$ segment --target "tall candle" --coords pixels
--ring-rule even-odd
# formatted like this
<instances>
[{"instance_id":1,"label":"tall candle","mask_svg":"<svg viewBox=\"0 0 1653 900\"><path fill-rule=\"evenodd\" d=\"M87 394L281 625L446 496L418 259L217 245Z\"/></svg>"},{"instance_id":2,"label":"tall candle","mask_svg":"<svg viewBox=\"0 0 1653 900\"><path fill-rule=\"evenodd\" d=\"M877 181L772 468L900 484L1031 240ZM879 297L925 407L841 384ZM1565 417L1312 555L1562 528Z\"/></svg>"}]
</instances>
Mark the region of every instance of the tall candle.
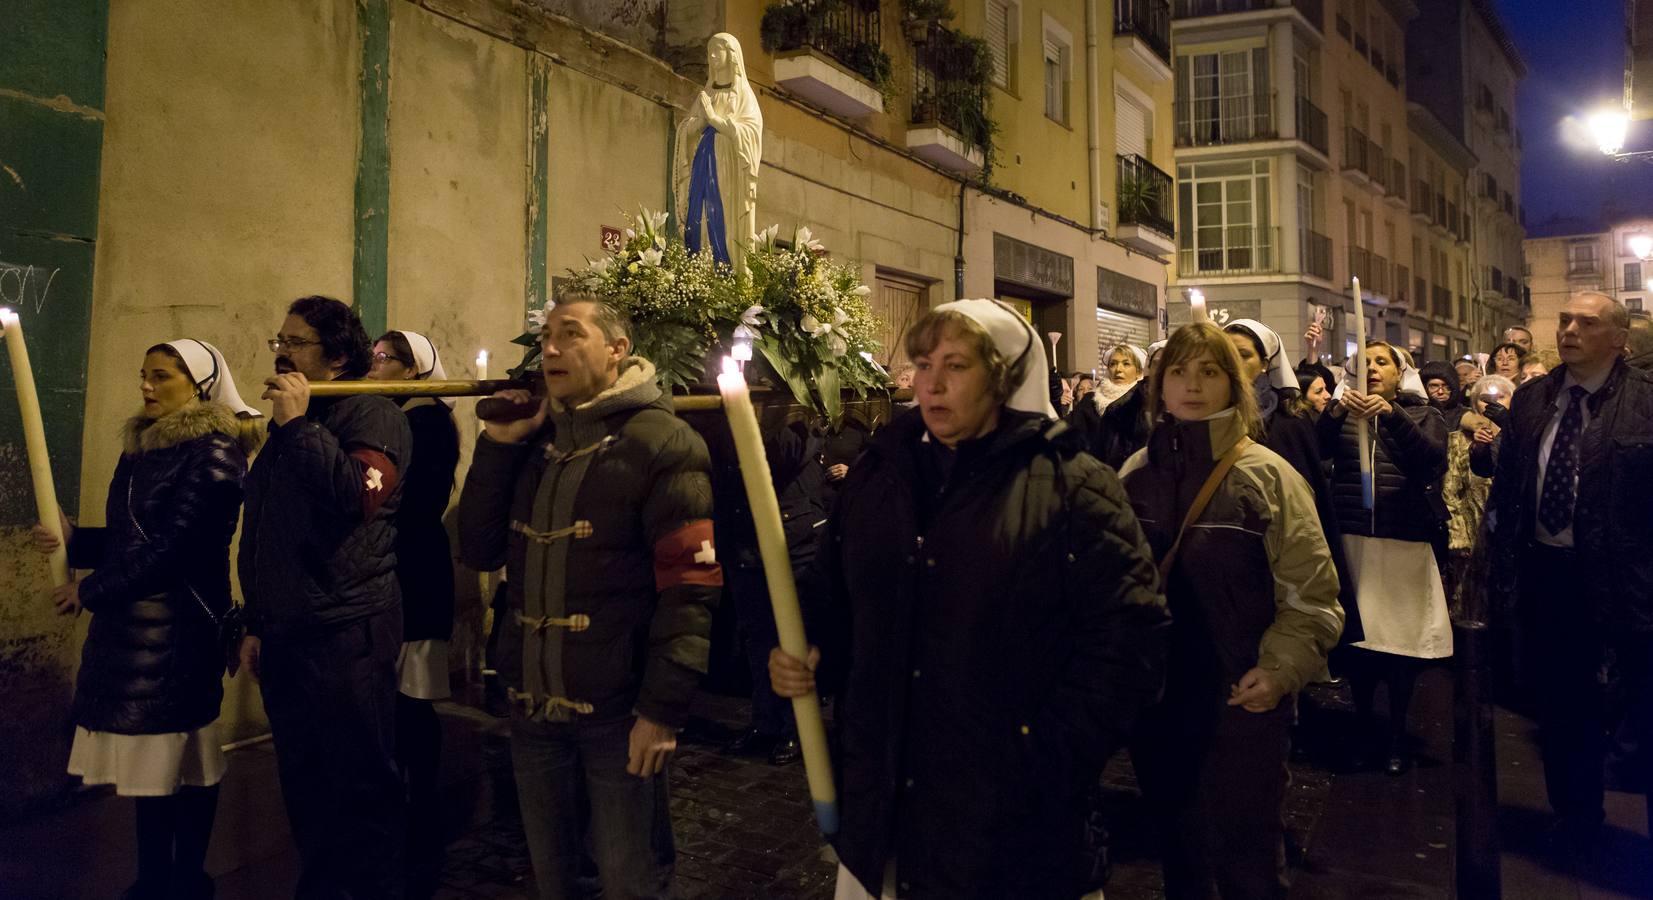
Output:
<instances>
[{"instance_id":1,"label":"tall candle","mask_svg":"<svg viewBox=\"0 0 1653 900\"><path fill-rule=\"evenodd\" d=\"M483 349L479 351L475 361L476 373L477 380L488 380L488 365L489 355L487 350Z\"/></svg>"},{"instance_id":2,"label":"tall candle","mask_svg":"<svg viewBox=\"0 0 1653 900\"><path fill-rule=\"evenodd\" d=\"M1352 284L1355 312L1356 347L1355 352L1355 388L1363 393L1367 392L1366 327L1359 277L1353 277ZM1357 432L1363 504L1367 510L1375 509L1375 497L1371 453L1371 439L1368 419L1357 420Z\"/></svg>"},{"instance_id":3,"label":"tall candle","mask_svg":"<svg viewBox=\"0 0 1653 900\"><path fill-rule=\"evenodd\" d=\"M734 358L726 357L718 385L730 426L755 528L782 651L801 661L807 658L808 647L778 504L757 419L744 376ZM819 826L824 834L835 835L838 825L837 802L818 697L814 693L792 699L808 784Z\"/></svg>"},{"instance_id":4,"label":"tall candle","mask_svg":"<svg viewBox=\"0 0 1653 900\"><path fill-rule=\"evenodd\" d=\"M1191 322L1209 322L1206 300L1202 292L1196 288L1189 292L1189 299L1191 310Z\"/></svg>"},{"instance_id":5,"label":"tall candle","mask_svg":"<svg viewBox=\"0 0 1653 900\"><path fill-rule=\"evenodd\" d=\"M29 359L19 316L9 309L0 308L0 328L4 334L21 412L25 441L39 520L58 540L58 548L49 555L50 569L55 585L69 582L65 543L61 528L59 507L51 471L37 391Z\"/></svg>"}]
</instances>

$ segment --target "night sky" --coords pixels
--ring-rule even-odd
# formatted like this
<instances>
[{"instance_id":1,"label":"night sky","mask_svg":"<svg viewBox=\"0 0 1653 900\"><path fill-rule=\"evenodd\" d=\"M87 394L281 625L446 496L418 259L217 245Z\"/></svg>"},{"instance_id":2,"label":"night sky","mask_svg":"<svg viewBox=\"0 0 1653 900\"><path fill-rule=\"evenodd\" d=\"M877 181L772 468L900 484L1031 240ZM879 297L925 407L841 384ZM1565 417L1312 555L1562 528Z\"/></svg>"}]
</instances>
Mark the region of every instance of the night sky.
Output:
<instances>
[{"instance_id":1,"label":"night sky","mask_svg":"<svg viewBox=\"0 0 1653 900\"><path fill-rule=\"evenodd\" d=\"M1614 162L1589 146L1579 146L1578 116L1595 106L1622 100L1626 52L1623 0L1495 0L1529 69L1518 98L1518 120L1524 139L1522 166L1522 202L1526 210L1529 237L1605 230L1605 221L1624 215L1653 215L1653 161ZM1653 121L1631 122L1626 150L1653 149Z\"/></svg>"}]
</instances>

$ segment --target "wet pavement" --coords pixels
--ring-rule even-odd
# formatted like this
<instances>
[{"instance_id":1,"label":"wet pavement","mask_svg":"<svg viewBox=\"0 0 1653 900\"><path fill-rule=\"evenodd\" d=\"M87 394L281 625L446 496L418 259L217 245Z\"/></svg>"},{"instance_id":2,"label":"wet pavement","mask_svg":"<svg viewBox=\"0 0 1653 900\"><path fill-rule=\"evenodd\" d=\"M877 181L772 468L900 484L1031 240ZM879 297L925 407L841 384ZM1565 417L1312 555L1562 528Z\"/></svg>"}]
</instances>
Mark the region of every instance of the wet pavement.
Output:
<instances>
[{"instance_id":1,"label":"wet pavement","mask_svg":"<svg viewBox=\"0 0 1653 900\"><path fill-rule=\"evenodd\" d=\"M1293 898L1452 898L1451 673L1439 668L1426 674L1413 709L1418 766L1398 779L1374 772L1334 772L1351 715L1344 692L1315 688L1305 705L1286 812L1294 875ZM735 699L702 694L673 765L671 805L678 850L677 891L687 898L830 898L837 865L811 820L802 767L772 767L766 760L725 757L719 750L745 721L745 703ZM524 898L532 896L529 864L515 801L505 721L456 702L440 704L445 734L443 820L450 825L439 898ZM94 789L52 814L0 830L0 897L76 900L115 897L133 877L131 803ZM1640 799L1615 794L1610 813L1612 862L1579 875L1555 870L1539 853L1525 854L1528 833L1545 822L1530 725L1505 713L1499 720L1506 839L1505 897L1579 898L1653 896L1648 886L1650 854ZM222 900L260 900L291 897L298 867L276 783L273 747L267 742L232 751L209 865ZM1114 869L1105 894L1111 900L1163 897L1154 839L1126 755L1112 759L1102 782Z\"/></svg>"}]
</instances>

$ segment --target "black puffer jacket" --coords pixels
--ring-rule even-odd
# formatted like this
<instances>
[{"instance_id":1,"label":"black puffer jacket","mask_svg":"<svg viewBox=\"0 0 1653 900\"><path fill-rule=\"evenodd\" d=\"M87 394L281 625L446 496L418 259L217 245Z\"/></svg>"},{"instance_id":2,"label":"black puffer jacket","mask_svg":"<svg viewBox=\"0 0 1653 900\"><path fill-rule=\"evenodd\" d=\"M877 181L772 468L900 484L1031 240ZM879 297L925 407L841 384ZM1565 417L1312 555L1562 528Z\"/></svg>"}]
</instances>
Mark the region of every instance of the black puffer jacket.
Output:
<instances>
[{"instance_id":1,"label":"black puffer jacket","mask_svg":"<svg viewBox=\"0 0 1653 900\"><path fill-rule=\"evenodd\" d=\"M711 610L721 592L722 574L712 540L710 462L704 440L672 411L670 398L658 386L653 365L640 357L624 360L618 383L574 410L555 406L544 430L521 444L501 444L484 435L478 439L459 505L459 537L464 560L476 570L507 569L509 612L501 631L498 669L523 714L541 721L609 722L640 714L660 724L681 728L708 660Z\"/></svg>"},{"instance_id":2,"label":"black puffer jacket","mask_svg":"<svg viewBox=\"0 0 1653 900\"><path fill-rule=\"evenodd\" d=\"M333 628L400 606L395 570L395 520L404 476L412 457L410 429L405 415L383 397L359 396L311 399L307 415L270 428L270 436L249 474L238 566L250 633L263 636L291 635Z\"/></svg>"},{"instance_id":3,"label":"black puffer jacket","mask_svg":"<svg viewBox=\"0 0 1653 900\"><path fill-rule=\"evenodd\" d=\"M1148 379L1144 378L1104 409L1098 409L1095 393L1084 395L1065 421L1076 431L1084 449L1097 459L1117 470L1134 453L1146 445L1151 428L1147 412Z\"/></svg>"},{"instance_id":4,"label":"black puffer jacket","mask_svg":"<svg viewBox=\"0 0 1653 900\"><path fill-rule=\"evenodd\" d=\"M92 618L83 651L72 713L75 723L90 730L126 734L150 734L191 731L215 720L219 714L224 656L213 617L221 617L230 608L228 550L240 507L247 460L237 440L237 419L225 405L202 402L154 420L132 419L125 432L125 450L117 466L106 504L106 527L75 529L68 550L72 567L94 569L80 584L79 597Z\"/></svg>"},{"instance_id":5,"label":"black puffer jacket","mask_svg":"<svg viewBox=\"0 0 1653 900\"><path fill-rule=\"evenodd\" d=\"M825 474L821 456L825 441L800 422L783 424L772 421L762 423L765 451L778 501L791 562L796 575L812 562L822 528L827 518L824 500ZM762 569L755 528L731 432L725 422L720 422L707 436L712 459L720 461L713 469L716 544L723 566L747 569ZM769 411L785 411L770 406Z\"/></svg>"},{"instance_id":6,"label":"black puffer jacket","mask_svg":"<svg viewBox=\"0 0 1653 900\"><path fill-rule=\"evenodd\" d=\"M1392 411L1369 421L1374 450L1375 514L1364 507L1356 420L1347 416L1339 403L1331 405L1317 422L1322 453L1333 461L1333 499L1342 533L1432 543L1444 551L1448 513L1441 491L1447 463L1445 422L1439 411L1420 401L1404 398L1392 405Z\"/></svg>"},{"instance_id":7,"label":"black puffer jacket","mask_svg":"<svg viewBox=\"0 0 1653 900\"><path fill-rule=\"evenodd\" d=\"M448 534L442 520L452 492L459 453L458 434L453 415L446 405L426 397L403 404L411 432L414 455L406 474L396 521L396 542L397 574L403 606L403 641L410 642L425 640L446 640L451 637L454 601L454 571Z\"/></svg>"},{"instance_id":8,"label":"black puffer jacket","mask_svg":"<svg viewBox=\"0 0 1653 900\"><path fill-rule=\"evenodd\" d=\"M1648 504L1653 496L1653 375L1617 361L1592 401L1594 418L1579 437L1579 471L1573 533L1580 571L1589 575L1582 589L1581 610L1610 631L1653 632L1653 515ZM1497 554L1494 588L1513 601L1521 555L1534 536L1539 446L1566 377L1565 364L1539 380L1520 386L1513 400L1508 426L1500 434L1502 447L1487 509Z\"/></svg>"},{"instance_id":9,"label":"black puffer jacket","mask_svg":"<svg viewBox=\"0 0 1653 900\"><path fill-rule=\"evenodd\" d=\"M878 432L847 478L818 557L811 599L814 638L822 647L820 686L843 691L836 715L841 744L836 760L842 825L833 843L843 864L876 894L887 859L896 859L903 898L1074 897L1080 892L1071 875L1082 844L1086 797L1108 756L1161 689L1168 620L1144 538L1115 475L1075 447L1054 443L1044 419L1009 412L998 431L949 453L927 440L919 411L911 411Z\"/></svg>"}]
</instances>

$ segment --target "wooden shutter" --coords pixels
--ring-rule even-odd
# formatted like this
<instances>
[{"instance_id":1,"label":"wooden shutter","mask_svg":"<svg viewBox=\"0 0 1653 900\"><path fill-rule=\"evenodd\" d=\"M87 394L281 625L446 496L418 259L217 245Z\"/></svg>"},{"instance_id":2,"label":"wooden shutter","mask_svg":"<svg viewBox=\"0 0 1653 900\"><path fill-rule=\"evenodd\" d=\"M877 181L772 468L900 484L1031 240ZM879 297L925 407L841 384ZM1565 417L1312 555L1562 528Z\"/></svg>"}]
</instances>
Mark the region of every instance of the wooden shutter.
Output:
<instances>
[{"instance_id":1,"label":"wooden shutter","mask_svg":"<svg viewBox=\"0 0 1653 900\"><path fill-rule=\"evenodd\" d=\"M1116 150L1119 155L1136 155L1145 159L1149 159L1147 112L1142 106L1126 95L1116 92Z\"/></svg>"},{"instance_id":2,"label":"wooden shutter","mask_svg":"<svg viewBox=\"0 0 1653 900\"><path fill-rule=\"evenodd\" d=\"M875 336L880 345L879 360L886 368L908 362L902 343L906 331L927 309L928 287L922 283L880 274L876 280L876 291L868 302L881 325Z\"/></svg>"},{"instance_id":3,"label":"wooden shutter","mask_svg":"<svg viewBox=\"0 0 1653 900\"><path fill-rule=\"evenodd\" d=\"M992 53L993 70L992 77L994 83L1002 87L1008 87L1009 17L1009 6L1002 0L987 0L987 10L985 30L985 38L989 45Z\"/></svg>"}]
</instances>

